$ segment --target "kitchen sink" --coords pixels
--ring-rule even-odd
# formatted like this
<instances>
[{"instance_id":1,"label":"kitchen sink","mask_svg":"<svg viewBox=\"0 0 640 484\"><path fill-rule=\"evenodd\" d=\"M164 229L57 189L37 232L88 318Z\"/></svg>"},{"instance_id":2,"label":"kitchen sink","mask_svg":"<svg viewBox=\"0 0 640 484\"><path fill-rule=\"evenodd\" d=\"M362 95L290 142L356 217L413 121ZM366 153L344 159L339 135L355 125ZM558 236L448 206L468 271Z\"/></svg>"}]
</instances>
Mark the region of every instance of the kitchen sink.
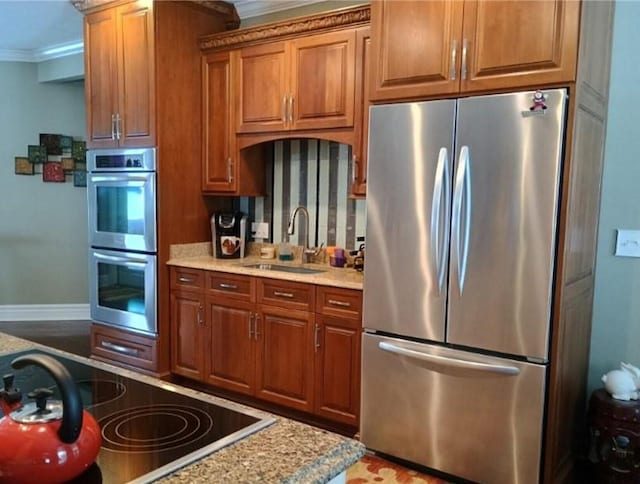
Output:
<instances>
[{"instance_id":1,"label":"kitchen sink","mask_svg":"<svg viewBox=\"0 0 640 484\"><path fill-rule=\"evenodd\" d=\"M275 264L263 263L254 263L252 264L243 265L243 267L248 268L258 269L260 270L277 271L293 273L302 274L315 274L325 272L325 270L293 266Z\"/></svg>"}]
</instances>

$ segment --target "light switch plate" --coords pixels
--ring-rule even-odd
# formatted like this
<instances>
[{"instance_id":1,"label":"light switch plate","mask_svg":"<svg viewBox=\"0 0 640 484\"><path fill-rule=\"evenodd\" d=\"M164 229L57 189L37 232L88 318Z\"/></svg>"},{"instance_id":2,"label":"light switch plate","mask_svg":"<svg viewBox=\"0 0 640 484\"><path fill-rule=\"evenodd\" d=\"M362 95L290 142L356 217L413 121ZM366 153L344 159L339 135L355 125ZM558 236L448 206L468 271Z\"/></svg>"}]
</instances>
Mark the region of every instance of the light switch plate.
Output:
<instances>
[{"instance_id":1,"label":"light switch plate","mask_svg":"<svg viewBox=\"0 0 640 484\"><path fill-rule=\"evenodd\" d=\"M258 239L265 239L269 237L269 224L264 222L252 222L251 229L253 238Z\"/></svg>"},{"instance_id":2,"label":"light switch plate","mask_svg":"<svg viewBox=\"0 0 640 484\"><path fill-rule=\"evenodd\" d=\"M616 246L614 255L618 256L635 257L640 257L640 230L626 230L618 229L617 232Z\"/></svg>"}]
</instances>

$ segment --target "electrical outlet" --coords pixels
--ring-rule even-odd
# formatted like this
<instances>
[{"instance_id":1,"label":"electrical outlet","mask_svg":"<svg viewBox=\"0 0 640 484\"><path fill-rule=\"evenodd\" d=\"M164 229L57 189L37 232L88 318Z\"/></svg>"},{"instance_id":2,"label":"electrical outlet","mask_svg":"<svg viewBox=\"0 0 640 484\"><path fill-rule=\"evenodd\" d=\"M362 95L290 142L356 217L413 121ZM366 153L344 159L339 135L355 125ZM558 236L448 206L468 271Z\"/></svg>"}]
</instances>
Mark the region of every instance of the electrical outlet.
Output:
<instances>
[{"instance_id":1,"label":"electrical outlet","mask_svg":"<svg viewBox=\"0 0 640 484\"><path fill-rule=\"evenodd\" d=\"M269 224L264 222L252 222L251 229L253 238L258 239L267 239L269 236Z\"/></svg>"},{"instance_id":2,"label":"electrical outlet","mask_svg":"<svg viewBox=\"0 0 640 484\"><path fill-rule=\"evenodd\" d=\"M617 235L615 253L616 256L636 257L640 257L640 230L627 230L617 229Z\"/></svg>"}]
</instances>

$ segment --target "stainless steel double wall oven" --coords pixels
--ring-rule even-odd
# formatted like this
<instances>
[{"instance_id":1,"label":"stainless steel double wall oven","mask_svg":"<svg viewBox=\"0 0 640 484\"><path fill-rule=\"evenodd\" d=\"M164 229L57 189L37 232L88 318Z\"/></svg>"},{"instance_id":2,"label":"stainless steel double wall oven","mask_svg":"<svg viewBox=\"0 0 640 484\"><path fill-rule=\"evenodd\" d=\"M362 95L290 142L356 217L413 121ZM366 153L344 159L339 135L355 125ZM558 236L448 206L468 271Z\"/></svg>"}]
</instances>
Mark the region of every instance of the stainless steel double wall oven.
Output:
<instances>
[{"instance_id":1,"label":"stainless steel double wall oven","mask_svg":"<svg viewBox=\"0 0 640 484\"><path fill-rule=\"evenodd\" d=\"M102 323L149 335L157 334L156 305L157 244L156 217L156 149L152 148L134 149L94 150L88 152L88 185L89 239L90 248L89 259L90 308L92 320Z\"/></svg>"}]
</instances>

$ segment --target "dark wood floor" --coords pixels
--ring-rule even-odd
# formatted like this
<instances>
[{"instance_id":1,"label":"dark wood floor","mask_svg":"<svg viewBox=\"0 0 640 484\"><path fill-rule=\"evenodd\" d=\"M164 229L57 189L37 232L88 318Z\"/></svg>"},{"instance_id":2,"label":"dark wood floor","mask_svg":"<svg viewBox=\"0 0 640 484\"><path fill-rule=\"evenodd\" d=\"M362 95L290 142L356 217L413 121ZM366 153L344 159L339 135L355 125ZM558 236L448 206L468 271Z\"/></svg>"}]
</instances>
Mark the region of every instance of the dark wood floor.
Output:
<instances>
[{"instance_id":1,"label":"dark wood floor","mask_svg":"<svg viewBox=\"0 0 640 484\"><path fill-rule=\"evenodd\" d=\"M32 321L0 322L0 332L8 334L75 354L86 357L90 357L90 336L91 322L87 320L75 320L73 321Z\"/></svg>"}]
</instances>

